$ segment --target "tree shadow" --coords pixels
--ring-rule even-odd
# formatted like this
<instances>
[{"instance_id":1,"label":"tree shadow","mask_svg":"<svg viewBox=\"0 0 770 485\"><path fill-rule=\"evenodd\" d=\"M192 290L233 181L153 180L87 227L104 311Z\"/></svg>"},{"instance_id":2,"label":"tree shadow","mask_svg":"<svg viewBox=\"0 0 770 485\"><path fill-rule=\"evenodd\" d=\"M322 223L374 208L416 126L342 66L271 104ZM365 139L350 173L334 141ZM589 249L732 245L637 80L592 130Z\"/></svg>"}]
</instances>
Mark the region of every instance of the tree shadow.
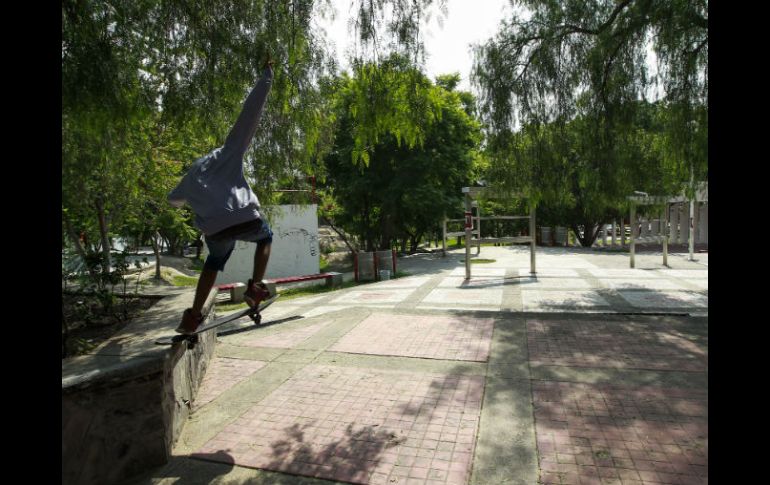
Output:
<instances>
[{"instance_id":1,"label":"tree shadow","mask_svg":"<svg viewBox=\"0 0 770 485\"><path fill-rule=\"evenodd\" d=\"M583 367L593 368L693 372L708 372L708 343L707 328L696 322L688 323L686 317L639 315L572 315L564 318L558 315L540 316L528 319L527 328L530 362L540 365Z\"/></svg>"},{"instance_id":2,"label":"tree shadow","mask_svg":"<svg viewBox=\"0 0 770 485\"><path fill-rule=\"evenodd\" d=\"M460 426L474 426L473 483L536 483L541 470L549 473L551 467L541 460L569 429L570 420L580 419L585 433L604 433L611 424L613 436L625 436L642 429L651 436L668 436L672 442L659 445L678 446L687 459L701 464L707 457L707 395L695 383L678 390L678 384L661 378L664 373L648 374L636 381L628 380L619 384L617 369L637 370L637 368L612 364L609 359L624 352L624 346L612 345L620 334L625 345L666 350L659 354L649 354L652 359L673 355L684 356L684 361L696 361L707 357L707 319L574 313L507 314L467 311L451 311L460 317L495 317L494 335L487 367L482 372L478 366L459 361L432 379L423 400L399 402L395 408L399 415L413 417L416 424L453 424L448 407L459 407L468 396L467 379L482 379L483 390L474 424L460 411ZM384 425L348 423L341 433L320 441L307 430L319 420L309 419L283 427L284 436L271 443L262 462L242 465L295 475L356 483L368 483L377 474L392 468L401 457L396 451L407 443L407 438ZM530 335L541 330L565 347L578 346L590 366L590 376L582 383L571 382L556 370L559 364L540 363L536 373L530 370L532 363ZM567 393L582 389L589 394L592 389L607 390L606 413L589 416L576 415L574 403L559 396L542 400L543 384L564 383ZM596 466L614 467L624 459L611 444L587 434L569 445L574 455ZM268 474L241 483L324 483L313 478ZM630 407L614 401L616 389L625 389L626 397L638 393L636 408L642 412L641 417L628 413ZM547 422L551 441L541 440L534 430L538 424ZM680 464L672 464L674 470L683 473ZM642 441L640 446L655 445L653 441ZM229 459L213 454L214 461ZM541 329L529 323L544 323ZM706 368L691 373L705 374ZM579 345L584 340L594 345ZM597 445L594 451L586 443Z\"/></svg>"},{"instance_id":3,"label":"tree shadow","mask_svg":"<svg viewBox=\"0 0 770 485\"><path fill-rule=\"evenodd\" d=\"M217 336L225 336L242 333L280 324L302 319L305 318L302 314L259 323L261 324L254 324L250 319L239 322L233 322L233 328L227 328L217 332ZM223 327L227 327L232 324L225 324Z\"/></svg>"},{"instance_id":4,"label":"tree shadow","mask_svg":"<svg viewBox=\"0 0 770 485\"><path fill-rule=\"evenodd\" d=\"M314 424L316 420L302 425L294 424L285 428L286 438L270 444L272 449L270 460L260 468L286 473L354 483L368 483L371 476L382 462L384 452L401 444L405 439L386 429L377 429L377 425L367 425L358 427L353 423L348 424L344 431L344 436L321 444L306 441L305 430Z\"/></svg>"},{"instance_id":5,"label":"tree shadow","mask_svg":"<svg viewBox=\"0 0 770 485\"><path fill-rule=\"evenodd\" d=\"M541 314L526 317L529 363L532 370L533 415L537 431L538 458L542 473L550 478L574 478L579 466L582 471L596 472L599 466L612 476L628 465L631 459L651 465L656 461L654 471L668 474L666 478L698 481L707 475L708 425L707 351L708 347L707 320L703 318L666 316L634 315Z\"/></svg>"},{"instance_id":6,"label":"tree shadow","mask_svg":"<svg viewBox=\"0 0 770 485\"><path fill-rule=\"evenodd\" d=\"M640 449L654 453L677 446L682 455L679 461L667 463L672 473L683 475L692 473L694 463L707 473L707 424L707 320L689 317L583 314L542 314L496 317L494 342L485 379L482 421L484 435L479 435L474 454L473 483L534 483L540 475L542 454L550 451L543 442L532 427L528 436L525 425L528 420L534 426L548 417L547 426L537 430L552 432L555 425L559 439L565 439L566 415L574 410L574 403L555 400L544 404L534 398L541 384L558 383L582 388L589 396L594 389L607 393L607 412L578 422L585 433L582 440L574 440L583 444L607 431L609 425L617 441L641 432L660 438L658 442L640 438ZM546 332L567 349L581 341L591 343L580 347L584 361L582 370L587 372L584 383L575 384L574 377L552 369L568 363L540 363L536 373L531 373L533 323L549 323ZM582 453L582 459L594 466L623 467L625 458L617 444L595 439L596 450L571 444L562 453ZM474 373L467 365L459 364L430 384L437 392L457 388L457 376ZM644 411L640 416L629 415L621 400L636 398L636 409ZM647 352L630 359L623 359L624 348ZM421 411L413 405L403 405L401 413L415 415ZM490 316L485 312L465 312L451 312L466 316ZM627 379L628 373L650 369L657 372L643 372L635 379ZM436 409L447 402L447 393L439 394ZM669 371L678 371L679 377L672 378ZM551 471L546 463L543 472ZM657 360L663 365L650 365Z\"/></svg>"},{"instance_id":7,"label":"tree shadow","mask_svg":"<svg viewBox=\"0 0 770 485\"><path fill-rule=\"evenodd\" d=\"M141 474L121 483L123 485L151 485L162 479L177 479L177 482L193 485L212 483L231 472L235 464L234 457L225 450L219 450L212 453L199 453L192 456L171 456L167 464Z\"/></svg>"}]
</instances>

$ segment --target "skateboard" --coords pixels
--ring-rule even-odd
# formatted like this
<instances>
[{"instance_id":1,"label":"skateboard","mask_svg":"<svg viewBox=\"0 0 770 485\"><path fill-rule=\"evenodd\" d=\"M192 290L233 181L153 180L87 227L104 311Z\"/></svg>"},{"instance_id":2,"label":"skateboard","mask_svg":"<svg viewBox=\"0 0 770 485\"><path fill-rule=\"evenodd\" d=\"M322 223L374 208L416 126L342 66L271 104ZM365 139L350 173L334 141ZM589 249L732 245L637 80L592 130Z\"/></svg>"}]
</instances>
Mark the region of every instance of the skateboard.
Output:
<instances>
[{"instance_id":1,"label":"skateboard","mask_svg":"<svg viewBox=\"0 0 770 485\"><path fill-rule=\"evenodd\" d=\"M257 326L261 323L261 312L275 301L281 295L276 295L260 303L256 309L249 308L226 315L217 319L210 323L202 325L193 334L176 334L171 336L158 339L154 342L159 345L171 345L178 342L187 341L188 348L192 349L197 342L199 334L248 315Z\"/></svg>"}]
</instances>

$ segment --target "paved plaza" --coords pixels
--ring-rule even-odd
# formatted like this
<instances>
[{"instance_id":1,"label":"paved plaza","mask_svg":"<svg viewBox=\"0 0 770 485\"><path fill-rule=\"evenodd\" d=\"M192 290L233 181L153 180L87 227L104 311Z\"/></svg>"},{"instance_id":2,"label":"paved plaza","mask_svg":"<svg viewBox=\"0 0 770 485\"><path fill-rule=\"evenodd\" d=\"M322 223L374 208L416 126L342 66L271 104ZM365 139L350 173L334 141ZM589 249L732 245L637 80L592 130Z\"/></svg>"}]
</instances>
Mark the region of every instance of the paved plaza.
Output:
<instances>
[{"instance_id":1,"label":"paved plaza","mask_svg":"<svg viewBox=\"0 0 770 485\"><path fill-rule=\"evenodd\" d=\"M528 246L483 247L479 256L495 262L472 265L472 278L465 281L464 251L453 251L446 257L421 255L399 259L399 269L412 275L302 298L279 300L263 313L263 325L256 327L246 318L224 326L205 377L191 406L193 411L169 462L133 484L311 484L348 483L402 485L533 484L708 484L708 254L696 254L696 261L688 261L685 254L670 254L665 268L658 252L637 253L636 268L630 269L628 253L559 248L537 248L537 275L530 274Z\"/></svg>"}]
</instances>

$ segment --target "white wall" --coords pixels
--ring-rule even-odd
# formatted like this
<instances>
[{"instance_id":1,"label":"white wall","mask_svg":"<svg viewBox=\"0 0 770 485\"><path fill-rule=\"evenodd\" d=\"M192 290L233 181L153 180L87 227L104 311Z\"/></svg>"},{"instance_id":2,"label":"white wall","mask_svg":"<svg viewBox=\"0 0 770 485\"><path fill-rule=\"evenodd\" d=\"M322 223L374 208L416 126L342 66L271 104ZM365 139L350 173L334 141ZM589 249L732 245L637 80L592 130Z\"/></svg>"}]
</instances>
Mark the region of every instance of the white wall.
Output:
<instances>
[{"instance_id":1,"label":"white wall","mask_svg":"<svg viewBox=\"0 0 770 485\"><path fill-rule=\"evenodd\" d=\"M309 205L285 205L262 208L274 234L270 257L265 275L266 279L289 276L305 275L318 273L320 268L317 215L317 204ZM256 244L236 240L235 248L223 271L218 274L216 285L236 282L245 282L252 277L254 256ZM204 260L208 254L208 250L204 243L203 253Z\"/></svg>"}]
</instances>

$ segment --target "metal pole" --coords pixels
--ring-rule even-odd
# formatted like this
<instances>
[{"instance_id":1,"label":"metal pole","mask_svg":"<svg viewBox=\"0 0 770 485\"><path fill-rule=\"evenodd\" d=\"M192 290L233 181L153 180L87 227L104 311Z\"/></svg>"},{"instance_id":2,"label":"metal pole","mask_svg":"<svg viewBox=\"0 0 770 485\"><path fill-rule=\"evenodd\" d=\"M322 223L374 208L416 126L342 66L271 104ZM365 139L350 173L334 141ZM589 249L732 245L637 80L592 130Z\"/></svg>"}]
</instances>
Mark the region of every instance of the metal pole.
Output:
<instances>
[{"instance_id":1,"label":"metal pole","mask_svg":"<svg viewBox=\"0 0 770 485\"><path fill-rule=\"evenodd\" d=\"M536 212L534 203L530 202L530 226L531 248L531 268L530 273L534 275L536 271Z\"/></svg>"},{"instance_id":2,"label":"metal pole","mask_svg":"<svg viewBox=\"0 0 770 485\"><path fill-rule=\"evenodd\" d=\"M616 245L616 235L617 227L616 222L613 218L612 225L611 245L613 247L617 246Z\"/></svg>"},{"instance_id":3,"label":"metal pole","mask_svg":"<svg viewBox=\"0 0 770 485\"><path fill-rule=\"evenodd\" d=\"M668 220L669 208L667 204L664 206L663 213L661 219L661 223L662 227L660 232L663 238L663 265L668 266L667 260L668 252Z\"/></svg>"},{"instance_id":4,"label":"metal pole","mask_svg":"<svg viewBox=\"0 0 770 485\"><path fill-rule=\"evenodd\" d=\"M672 244L677 244L679 239L678 228L679 219L678 214L679 211L678 204L675 203L670 206L668 210L670 214L670 235Z\"/></svg>"},{"instance_id":5,"label":"metal pole","mask_svg":"<svg viewBox=\"0 0 770 485\"><path fill-rule=\"evenodd\" d=\"M625 222L624 218L621 218L620 223L620 243L621 247L626 245L625 227Z\"/></svg>"},{"instance_id":6,"label":"metal pole","mask_svg":"<svg viewBox=\"0 0 770 485\"><path fill-rule=\"evenodd\" d=\"M695 203L694 199L690 201L689 234L689 254L688 261L694 261L694 253L695 231L694 223Z\"/></svg>"},{"instance_id":7,"label":"metal pole","mask_svg":"<svg viewBox=\"0 0 770 485\"><path fill-rule=\"evenodd\" d=\"M465 228L465 279L468 280L471 278L471 272L470 251L472 228L471 202L470 193L465 193L465 223L464 221Z\"/></svg>"},{"instance_id":8,"label":"metal pole","mask_svg":"<svg viewBox=\"0 0 770 485\"><path fill-rule=\"evenodd\" d=\"M689 236L689 254L688 261L694 261L694 250L695 230L694 232L695 224L694 220L695 204L695 199L697 191L695 190L694 175L693 167L691 162L691 170L690 187L693 191L693 197L690 201Z\"/></svg>"},{"instance_id":9,"label":"metal pole","mask_svg":"<svg viewBox=\"0 0 770 485\"><path fill-rule=\"evenodd\" d=\"M442 223L442 257L446 257L446 237L447 239L446 232L447 220L446 216L445 216Z\"/></svg>"},{"instance_id":10,"label":"metal pole","mask_svg":"<svg viewBox=\"0 0 770 485\"><path fill-rule=\"evenodd\" d=\"M635 233L637 226L635 218L636 214L635 215L636 209L635 204L632 200L630 211L630 267L635 269Z\"/></svg>"},{"instance_id":11,"label":"metal pole","mask_svg":"<svg viewBox=\"0 0 770 485\"><path fill-rule=\"evenodd\" d=\"M480 255L480 251L481 227L480 206L478 205L478 201L476 201L476 219L477 241L477 255Z\"/></svg>"}]
</instances>

